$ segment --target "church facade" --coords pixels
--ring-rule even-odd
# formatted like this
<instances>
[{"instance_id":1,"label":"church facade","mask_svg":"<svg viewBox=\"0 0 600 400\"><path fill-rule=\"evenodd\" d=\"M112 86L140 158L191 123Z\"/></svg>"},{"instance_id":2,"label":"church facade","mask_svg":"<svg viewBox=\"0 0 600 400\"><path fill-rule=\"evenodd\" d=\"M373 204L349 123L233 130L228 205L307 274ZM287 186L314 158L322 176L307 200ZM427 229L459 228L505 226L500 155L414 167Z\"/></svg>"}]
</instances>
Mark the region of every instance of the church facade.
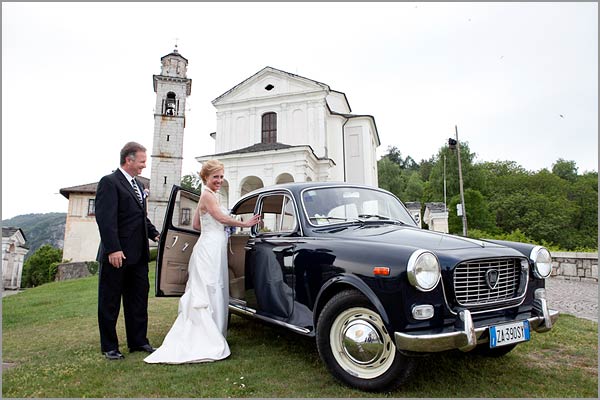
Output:
<instances>
[{"instance_id":1,"label":"church facade","mask_svg":"<svg viewBox=\"0 0 600 400\"><path fill-rule=\"evenodd\" d=\"M280 183L314 181L337 181L378 186L376 150L380 143L374 116L353 114L345 94L332 89L326 84L270 67L266 67L211 101L217 111L217 131L211 135L215 141L215 150L213 154L195 157L200 164L214 157L225 164L225 181L220 194L229 206L245 194L257 188Z\"/></svg>"}]
</instances>

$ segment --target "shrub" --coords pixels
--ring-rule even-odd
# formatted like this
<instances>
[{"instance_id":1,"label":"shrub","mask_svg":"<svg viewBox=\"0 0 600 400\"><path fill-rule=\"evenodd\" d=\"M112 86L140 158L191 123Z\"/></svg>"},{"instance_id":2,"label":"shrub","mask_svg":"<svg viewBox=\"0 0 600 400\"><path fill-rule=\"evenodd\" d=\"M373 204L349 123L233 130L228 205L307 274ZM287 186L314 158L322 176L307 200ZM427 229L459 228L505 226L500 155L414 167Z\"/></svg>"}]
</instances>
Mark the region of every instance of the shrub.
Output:
<instances>
[{"instance_id":1,"label":"shrub","mask_svg":"<svg viewBox=\"0 0 600 400\"><path fill-rule=\"evenodd\" d=\"M48 282L51 282L55 280L58 269L58 265L62 263L60 262L53 262L49 265L48 272Z\"/></svg>"},{"instance_id":2,"label":"shrub","mask_svg":"<svg viewBox=\"0 0 600 400\"><path fill-rule=\"evenodd\" d=\"M62 250L48 245L43 245L25 261L23 268L23 272L22 287L34 287L54 280L56 273L56 266L62 261Z\"/></svg>"},{"instance_id":3,"label":"shrub","mask_svg":"<svg viewBox=\"0 0 600 400\"><path fill-rule=\"evenodd\" d=\"M475 229L469 229L468 233L468 237L478 239L490 239L510 241L517 242L526 243L530 243L535 244L535 242L518 229L515 230L510 233L492 233Z\"/></svg>"},{"instance_id":4,"label":"shrub","mask_svg":"<svg viewBox=\"0 0 600 400\"><path fill-rule=\"evenodd\" d=\"M86 263L88 270L92 275L96 275L98 272L99 267L99 263L96 261L87 261Z\"/></svg>"}]
</instances>

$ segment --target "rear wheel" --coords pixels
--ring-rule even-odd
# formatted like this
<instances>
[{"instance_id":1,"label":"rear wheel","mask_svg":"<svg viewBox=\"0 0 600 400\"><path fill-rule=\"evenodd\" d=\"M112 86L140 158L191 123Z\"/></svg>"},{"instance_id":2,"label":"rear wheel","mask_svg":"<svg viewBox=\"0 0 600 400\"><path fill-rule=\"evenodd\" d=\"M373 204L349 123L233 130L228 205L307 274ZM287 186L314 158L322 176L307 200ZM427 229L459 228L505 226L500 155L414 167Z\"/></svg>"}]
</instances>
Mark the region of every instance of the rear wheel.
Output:
<instances>
[{"instance_id":1,"label":"rear wheel","mask_svg":"<svg viewBox=\"0 0 600 400\"><path fill-rule=\"evenodd\" d=\"M397 352L395 345L380 316L370 302L359 292L355 290L345 290L332 297L322 310L317 323L317 345L320 356L333 376L347 385L368 391L377 391L390 390L402 384L408 377L414 366L414 360Z\"/></svg>"}]
</instances>

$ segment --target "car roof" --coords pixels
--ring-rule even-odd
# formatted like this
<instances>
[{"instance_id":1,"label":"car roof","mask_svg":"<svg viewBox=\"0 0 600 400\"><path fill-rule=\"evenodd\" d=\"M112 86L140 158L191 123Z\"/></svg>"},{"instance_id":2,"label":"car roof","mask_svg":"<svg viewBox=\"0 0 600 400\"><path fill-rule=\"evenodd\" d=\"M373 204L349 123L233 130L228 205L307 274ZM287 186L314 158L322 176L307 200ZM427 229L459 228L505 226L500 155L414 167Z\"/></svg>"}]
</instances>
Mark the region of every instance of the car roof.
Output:
<instances>
[{"instance_id":1,"label":"car roof","mask_svg":"<svg viewBox=\"0 0 600 400\"><path fill-rule=\"evenodd\" d=\"M377 187L365 185L349 183L347 182L320 182L312 181L310 182L294 182L277 184L256 189L242 196L236 203L239 203L241 200L267 192L281 189L282 190L287 190L298 196L303 190L308 188L331 187L352 187L363 188L388 192L388 191Z\"/></svg>"}]
</instances>

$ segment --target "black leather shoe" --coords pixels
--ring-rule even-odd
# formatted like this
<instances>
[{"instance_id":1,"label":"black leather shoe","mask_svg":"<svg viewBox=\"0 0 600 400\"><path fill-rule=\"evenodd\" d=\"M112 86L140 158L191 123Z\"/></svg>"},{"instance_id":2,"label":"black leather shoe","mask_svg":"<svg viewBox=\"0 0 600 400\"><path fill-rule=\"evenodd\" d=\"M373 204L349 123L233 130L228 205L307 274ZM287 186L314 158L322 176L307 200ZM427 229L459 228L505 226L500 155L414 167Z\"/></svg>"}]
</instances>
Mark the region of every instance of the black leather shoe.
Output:
<instances>
[{"instance_id":1,"label":"black leather shoe","mask_svg":"<svg viewBox=\"0 0 600 400\"><path fill-rule=\"evenodd\" d=\"M120 351L116 350L110 350L112 351L104 352L105 357L109 360L116 360L123 359L124 357L122 353Z\"/></svg>"},{"instance_id":2,"label":"black leather shoe","mask_svg":"<svg viewBox=\"0 0 600 400\"><path fill-rule=\"evenodd\" d=\"M139 347L131 348L129 350L130 353L137 352L135 351L140 351L149 353L153 353L156 349L154 348L149 344L145 344L145 345Z\"/></svg>"}]
</instances>

